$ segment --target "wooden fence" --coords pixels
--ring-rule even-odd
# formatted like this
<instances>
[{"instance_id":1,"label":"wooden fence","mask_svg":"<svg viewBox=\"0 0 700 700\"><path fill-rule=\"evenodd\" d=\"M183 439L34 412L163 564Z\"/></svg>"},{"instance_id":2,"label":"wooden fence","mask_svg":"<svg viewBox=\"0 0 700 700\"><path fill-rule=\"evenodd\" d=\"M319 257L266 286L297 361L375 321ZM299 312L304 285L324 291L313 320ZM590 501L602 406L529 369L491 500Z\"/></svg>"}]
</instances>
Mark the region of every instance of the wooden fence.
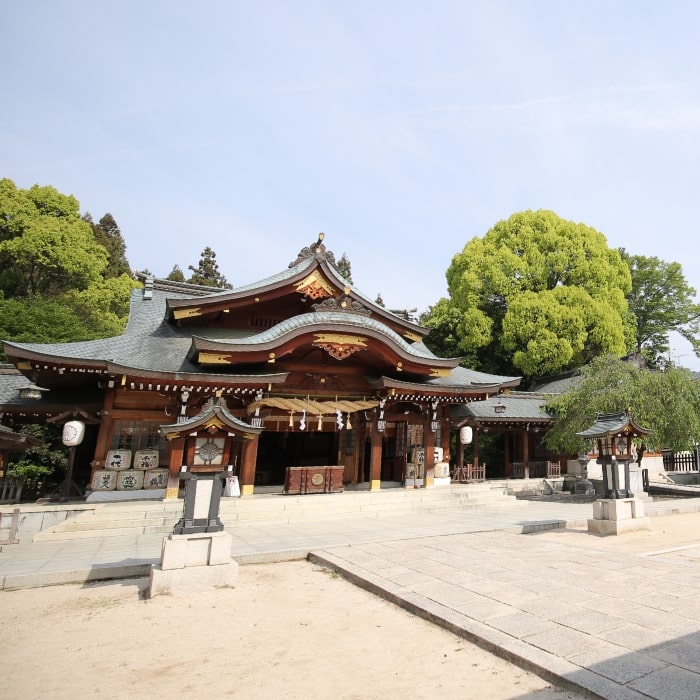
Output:
<instances>
[{"instance_id":1,"label":"wooden fence","mask_svg":"<svg viewBox=\"0 0 700 700\"><path fill-rule=\"evenodd\" d=\"M526 464L523 462L511 462L512 472L512 478L555 478L561 476L561 469L560 462L556 461L530 461Z\"/></svg>"},{"instance_id":2,"label":"wooden fence","mask_svg":"<svg viewBox=\"0 0 700 700\"><path fill-rule=\"evenodd\" d=\"M21 495L24 481L21 477L16 479L6 479L0 480L0 504L11 504L19 502Z\"/></svg>"},{"instance_id":3,"label":"wooden fence","mask_svg":"<svg viewBox=\"0 0 700 700\"><path fill-rule=\"evenodd\" d=\"M662 455L664 470L670 472L674 471L679 472L698 471L698 447L694 451L677 452L663 451Z\"/></svg>"}]
</instances>

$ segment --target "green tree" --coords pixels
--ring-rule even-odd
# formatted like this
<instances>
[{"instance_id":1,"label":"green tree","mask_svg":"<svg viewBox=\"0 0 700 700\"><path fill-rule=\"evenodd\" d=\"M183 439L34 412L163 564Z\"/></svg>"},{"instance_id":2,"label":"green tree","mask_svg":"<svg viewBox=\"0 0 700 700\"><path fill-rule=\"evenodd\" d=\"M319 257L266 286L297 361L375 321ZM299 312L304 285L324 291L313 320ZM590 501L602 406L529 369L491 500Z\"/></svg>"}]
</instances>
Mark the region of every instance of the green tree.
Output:
<instances>
[{"instance_id":1,"label":"green tree","mask_svg":"<svg viewBox=\"0 0 700 700\"><path fill-rule=\"evenodd\" d=\"M627 305L626 296L632 287L630 273L618 250L608 248L604 235L587 226L564 220L551 211L523 211L499 222L481 238L474 238L454 257L446 274L450 299L436 305L437 319L428 325L436 330L447 323L458 339L459 353L484 370L510 375L520 373L531 377L551 374L583 365L599 354L610 353L623 356L632 345L634 336L633 319Z\"/></svg>"},{"instance_id":2,"label":"green tree","mask_svg":"<svg viewBox=\"0 0 700 700\"><path fill-rule=\"evenodd\" d=\"M124 274L131 276L132 272L126 256L126 245L120 229L111 213L106 213L95 225L90 214L86 213L82 218L91 226L96 241L108 251L108 263L103 273L106 279L119 277Z\"/></svg>"},{"instance_id":3,"label":"green tree","mask_svg":"<svg viewBox=\"0 0 700 700\"><path fill-rule=\"evenodd\" d=\"M39 497L49 495L62 481L65 475L68 464L67 451L61 440L62 433L56 426L45 424L28 424L20 427L20 432L43 441L40 446L30 448L24 452L10 455L8 462L8 475L12 478L21 478L25 480L22 493L23 500L35 500Z\"/></svg>"},{"instance_id":4,"label":"green tree","mask_svg":"<svg viewBox=\"0 0 700 700\"><path fill-rule=\"evenodd\" d=\"M220 288L228 289L233 287L220 272L216 260L216 254L208 245L201 254L201 258L197 267L191 265L187 267L193 273L187 281L188 283Z\"/></svg>"},{"instance_id":5,"label":"green tree","mask_svg":"<svg viewBox=\"0 0 700 700\"><path fill-rule=\"evenodd\" d=\"M0 289L8 298L37 295L56 296L70 289L83 289L100 280L107 265L108 254L105 248L96 241L90 225L79 216L79 202L74 197L61 194L54 188L35 185L28 190L19 190L10 179L2 179L0 183L0 268L5 272L0 279Z\"/></svg>"},{"instance_id":6,"label":"green tree","mask_svg":"<svg viewBox=\"0 0 700 700\"><path fill-rule=\"evenodd\" d=\"M351 268L351 264L349 259L346 253L343 253L341 257L337 260L336 265L337 270L339 271L341 275L349 284L353 284Z\"/></svg>"},{"instance_id":7,"label":"green tree","mask_svg":"<svg viewBox=\"0 0 700 700\"><path fill-rule=\"evenodd\" d=\"M631 271L632 287L628 297L629 307L635 318L635 341L636 353L643 354L651 366L664 366L666 357L669 351L669 333L674 330L688 340L694 348L696 355L700 358L700 305L694 302L696 290L687 283L680 264L676 262L667 263L656 257L628 255L625 250L620 250Z\"/></svg>"},{"instance_id":8,"label":"green tree","mask_svg":"<svg viewBox=\"0 0 700 700\"><path fill-rule=\"evenodd\" d=\"M691 371L673 366L665 371L640 369L637 365L609 355L597 357L582 370L582 378L572 389L548 402L547 409L557 417L544 439L549 449L566 453L576 453L587 445L574 434L585 430L594 422L597 414L629 411L638 424L652 431L645 444L654 449L668 448L675 450L691 449L700 439L700 383L694 381Z\"/></svg>"},{"instance_id":9,"label":"green tree","mask_svg":"<svg viewBox=\"0 0 700 700\"><path fill-rule=\"evenodd\" d=\"M180 267L176 264L166 278L168 280L178 282L185 282L185 277Z\"/></svg>"}]
</instances>

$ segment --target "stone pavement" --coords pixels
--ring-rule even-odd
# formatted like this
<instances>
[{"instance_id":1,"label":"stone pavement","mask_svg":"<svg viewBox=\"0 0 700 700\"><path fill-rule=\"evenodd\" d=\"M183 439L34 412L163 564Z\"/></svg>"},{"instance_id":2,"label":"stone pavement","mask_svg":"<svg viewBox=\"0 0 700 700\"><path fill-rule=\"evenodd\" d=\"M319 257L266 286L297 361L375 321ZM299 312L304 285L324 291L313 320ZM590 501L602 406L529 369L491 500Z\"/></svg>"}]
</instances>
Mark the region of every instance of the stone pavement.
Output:
<instances>
[{"instance_id":1,"label":"stone pavement","mask_svg":"<svg viewBox=\"0 0 700 700\"><path fill-rule=\"evenodd\" d=\"M516 501L467 511L278 525L249 525L232 527L234 557L240 564L306 558L336 570L353 582L560 685L596 697L615 699L697 700L700 696L700 560L686 555L700 544L689 543L641 553L625 547L626 536L599 538L584 531L592 510L591 504ZM151 564L159 562L162 534L3 545L0 555L0 580L3 589L148 575ZM652 517L695 512L700 523L700 498L648 502L645 509ZM583 547L566 535L559 543L553 532L564 532L563 528L578 528L587 545ZM614 539L615 548L602 545Z\"/></svg>"}]
</instances>

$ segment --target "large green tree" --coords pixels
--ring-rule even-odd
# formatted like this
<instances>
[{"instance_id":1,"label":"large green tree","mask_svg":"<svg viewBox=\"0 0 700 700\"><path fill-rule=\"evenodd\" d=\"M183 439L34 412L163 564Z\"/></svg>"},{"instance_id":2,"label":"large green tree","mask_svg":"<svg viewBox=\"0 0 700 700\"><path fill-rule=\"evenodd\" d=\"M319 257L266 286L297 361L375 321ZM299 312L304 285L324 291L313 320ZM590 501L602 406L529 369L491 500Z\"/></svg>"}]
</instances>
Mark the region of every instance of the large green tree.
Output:
<instances>
[{"instance_id":1,"label":"large green tree","mask_svg":"<svg viewBox=\"0 0 700 700\"><path fill-rule=\"evenodd\" d=\"M56 296L70 289L83 289L100 280L107 265L108 253L96 240L90 225L80 217L79 204L75 197L59 193L55 188L35 185L27 190L18 189L10 179L1 179L0 184L0 269L4 270L0 282L0 289L7 297Z\"/></svg>"},{"instance_id":2,"label":"large green tree","mask_svg":"<svg viewBox=\"0 0 700 700\"><path fill-rule=\"evenodd\" d=\"M112 216L106 214L96 228L89 217L80 217L78 200L74 197L61 194L54 188L35 185L27 190L18 189L11 180L3 179L0 183L0 319L0 339L21 342L63 342L94 339L120 334L127 320L131 289L139 285L131 277L121 235ZM96 236L110 245L110 252L97 240Z\"/></svg>"},{"instance_id":3,"label":"large green tree","mask_svg":"<svg viewBox=\"0 0 700 700\"><path fill-rule=\"evenodd\" d=\"M637 353L643 354L650 365L658 367L665 365L669 350L669 333L675 331L688 340L694 348L696 355L700 356L700 305L694 302L696 290L687 283L680 264L676 262L665 262L656 257L630 255L620 250L631 271L632 287L628 297L629 307L635 318L635 345Z\"/></svg>"},{"instance_id":4,"label":"large green tree","mask_svg":"<svg viewBox=\"0 0 700 700\"><path fill-rule=\"evenodd\" d=\"M592 425L598 413L630 412L637 423L652 431L645 444L654 449L668 448L675 450L691 449L700 439L700 383L693 380L692 372L683 368L672 367L664 371L640 369L636 364L608 355L596 358L582 370L581 380L571 389L548 402L547 409L557 417L545 438L546 445L555 451L575 453L587 445L574 433L583 431Z\"/></svg>"},{"instance_id":5,"label":"large green tree","mask_svg":"<svg viewBox=\"0 0 700 700\"><path fill-rule=\"evenodd\" d=\"M450 298L437 302L425 324L434 330L427 340L428 344L465 357L466 363L484 370L510 375L541 376L580 366L600 354L611 353L622 356L632 347L634 335L633 319L625 299L631 288L630 271L619 251L609 248L603 234L585 225L565 220L550 211L523 211L499 222L481 238L474 238L454 257L446 274ZM439 340L436 336L446 332L457 341L455 348L451 339Z\"/></svg>"}]
</instances>

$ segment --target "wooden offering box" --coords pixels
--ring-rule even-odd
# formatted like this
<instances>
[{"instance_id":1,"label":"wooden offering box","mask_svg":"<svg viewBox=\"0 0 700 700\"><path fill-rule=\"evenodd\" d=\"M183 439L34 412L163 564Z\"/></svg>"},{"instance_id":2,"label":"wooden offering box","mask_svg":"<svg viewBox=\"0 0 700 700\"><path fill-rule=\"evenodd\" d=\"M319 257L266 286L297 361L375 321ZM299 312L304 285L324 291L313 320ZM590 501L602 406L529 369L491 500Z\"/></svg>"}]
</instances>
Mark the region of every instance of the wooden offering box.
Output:
<instances>
[{"instance_id":1,"label":"wooden offering box","mask_svg":"<svg viewBox=\"0 0 700 700\"><path fill-rule=\"evenodd\" d=\"M286 470L284 494L331 493L343 492L343 480L344 466L300 466L298 467L288 467Z\"/></svg>"}]
</instances>

